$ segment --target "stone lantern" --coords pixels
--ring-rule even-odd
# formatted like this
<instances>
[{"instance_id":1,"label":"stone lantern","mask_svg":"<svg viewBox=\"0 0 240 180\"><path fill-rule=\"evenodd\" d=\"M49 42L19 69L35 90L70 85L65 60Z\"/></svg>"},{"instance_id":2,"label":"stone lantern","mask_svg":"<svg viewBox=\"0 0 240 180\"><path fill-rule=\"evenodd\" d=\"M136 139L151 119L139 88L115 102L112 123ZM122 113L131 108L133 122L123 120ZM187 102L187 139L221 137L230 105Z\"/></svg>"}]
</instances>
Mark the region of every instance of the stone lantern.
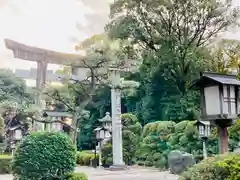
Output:
<instances>
[{"instance_id":1,"label":"stone lantern","mask_svg":"<svg viewBox=\"0 0 240 180\"><path fill-rule=\"evenodd\" d=\"M209 121L198 121L194 124L196 125L198 130L199 138L201 138L203 142L203 157L206 158L207 158L207 153L206 142L208 138L211 133L211 126Z\"/></svg>"},{"instance_id":2,"label":"stone lantern","mask_svg":"<svg viewBox=\"0 0 240 180\"><path fill-rule=\"evenodd\" d=\"M107 129L104 127L98 127L95 129L94 130L96 134L96 140L98 141L99 153L99 167L103 166L102 165L102 145L103 145L102 143L103 141L107 136L109 132L108 129ZM96 152L96 148L95 146L95 150Z\"/></svg>"},{"instance_id":3,"label":"stone lantern","mask_svg":"<svg viewBox=\"0 0 240 180\"><path fill-rule=\"evenodd\" d=\"M201 117L202 121L210 121L210 123L218 127L219 139L219 148L221 153L224 153L228 151L228 136L227 127L231 125L238 117L239 113L239 90L240 82L235 75L228 75L206 72L205 73L201 73L201 77L192 85L192 88L200 90L201 94Z\"/></svg>"},{"instance_id":4,"label":"stone lantern","mask_svg":"<svg viewBox=\"0 0 240 180\"><path fill-rule=\"evenodd\" d=\"M199 137L199 138L206 139L207 139L210 134L211 134L211 130L210 123L209 121L197 121L196 123L198 131Z\"/></svg>"}]
</instances>

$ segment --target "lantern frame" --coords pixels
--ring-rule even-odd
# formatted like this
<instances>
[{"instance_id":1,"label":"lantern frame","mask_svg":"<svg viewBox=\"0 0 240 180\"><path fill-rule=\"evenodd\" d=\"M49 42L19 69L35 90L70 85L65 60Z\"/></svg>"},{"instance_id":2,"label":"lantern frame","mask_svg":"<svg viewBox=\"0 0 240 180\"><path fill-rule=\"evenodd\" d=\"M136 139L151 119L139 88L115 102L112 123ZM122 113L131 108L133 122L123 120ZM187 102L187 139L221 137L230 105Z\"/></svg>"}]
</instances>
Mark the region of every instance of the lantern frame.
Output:
<instances>
[{"instance_id":1,"label":"lantern frame","mask_svg":"<svg viewBox=\"0 0 240 180\"><path fill-rule=\"evenodd\" d=\"M240 82L235 75L226 75L217 73L205 72L200 74L201 77L192 84L191 88L195 89L200 90L201 96L201 119L204 121L228 120L234 120L238 118L239 114L239 97L238 99L239 93ZM232 123L232 121L224 121L227 123Z\"/></svg>"},{"instance_id":2,"label":"lantern frame","mask_svg":"<svg viewBox=\"0 0 240 180\"><path fill-rule=\"evenodd\" d=\"M198 130L199 138L206 138L204 139L208 138L211 133L211 126L210 121L198 121L194 124L196 125Z\"/></svg>"},{"instance_id":3,"label":"lantern frame","mask_svg":"<svg viewBox=\"0 0 240 180\"><path fill-rule=\"evenodd\" d=\"M109 132L108 129L107 129L104 127L98 127L94 129L96 137L97 140L100 141L105 140L103 139L107 138Z\"/></svg>"}]
</instances>

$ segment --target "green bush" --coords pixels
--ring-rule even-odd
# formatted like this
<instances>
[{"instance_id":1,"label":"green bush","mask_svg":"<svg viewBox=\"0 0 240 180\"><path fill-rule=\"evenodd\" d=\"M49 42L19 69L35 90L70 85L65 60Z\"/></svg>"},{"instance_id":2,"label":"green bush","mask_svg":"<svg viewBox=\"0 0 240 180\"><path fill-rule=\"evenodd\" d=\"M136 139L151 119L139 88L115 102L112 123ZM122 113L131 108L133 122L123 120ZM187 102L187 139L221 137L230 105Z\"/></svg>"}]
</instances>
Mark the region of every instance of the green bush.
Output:
<instances>
[{"instance_id":1,"label":"green bush","mask_svg":"<svg viewBox=\"0 0 240 180\"><path fill-rule=\"evenodd\" d=\"M185 172L183 173L179 179L180 180L231 180L239 180L240 178L240 153L233 153L229 154L220 155L213 157L209 158L190 168Z\"/></svg>"},{"instance_id":2,"label":"green bush","mask_svg":"<svg viewBox=\"0 0 240 180\"><path fill-rule=\"evenodd\" d=\"M144 163L146 166L150 166L151 164L156 167L161 169L165 169L168 167L167 158L168 152L170 151L171 147L169 143L168 144L169 139L174 132L175 130L175 123L170 121L158 121L147 124L144 128L140 145L136 153L136 160L142 162L146 162Z\"/></svg>"},{"instance_id":3,"label":"green bush","mask_svg":"<svg viewBox=\"0 0 240 180\"><path fill-rule=\"evenodd\" d=\"M76 148L69 137L62 133L56 132L58 133L48 132L42 132L38 133L35 133L28 136L24 139L16 150L14 155L12 168L13 170L13 174L21 179L26 180L24 179L31 180L50 179L56 177L61 178L67 173L71 173L74 169L76 161Z\"/></svg>"},{"instance_id":4,"label":"green bush","mask_svg":"<svg viewBox=\"0 0 240 180\"><path fill-rule=\"evenodd\" d=\"M88 180L88 178L86 174L82 173L71 173L67 175L66 174L65 179L68 180Z\"/></svg>"},{"instance_id":5,"label":"green bush","mask_svg":"<svg viewBox=\"0 0 240 180\"><path fill-rule=\"evenodd\" d=\"M9 173L11 172L11 168L12 156L6 155L0 155L0 174L4 174Z\"/></svg>"},{"instance_id":6,"label":"green bush","mask_svg":"<svg viewBox=\"0 0 240 180\"><path fill-rule=\"evenodd\" d=\"M96 155L96 161L95 158L95 154L91 152L87 151L80 151L82 152L77 152L77 164L84 166L94 166L96 165L97 167L98 163L98 159L99 157L97 153Z\"/></svg>"}]
</instances>

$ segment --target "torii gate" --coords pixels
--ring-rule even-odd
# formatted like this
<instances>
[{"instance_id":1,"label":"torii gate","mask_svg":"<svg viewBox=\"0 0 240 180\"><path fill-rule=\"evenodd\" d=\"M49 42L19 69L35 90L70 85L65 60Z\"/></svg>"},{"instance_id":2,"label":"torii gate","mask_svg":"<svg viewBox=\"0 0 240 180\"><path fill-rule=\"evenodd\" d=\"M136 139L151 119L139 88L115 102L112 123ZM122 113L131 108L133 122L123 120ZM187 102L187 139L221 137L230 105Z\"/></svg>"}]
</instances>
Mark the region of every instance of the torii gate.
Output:
<instances>
[{"instance_id":1,"label":"torii gate","mask_svg":"<svg viewBox=\"0 0 240 180\"><path fill-rule=\"evenodd\" d=\"M39 91L40 92L42 91L46 82L46 76L48 62L49 63L53 64L66 65L79 68L84 67L83 64L82 60L84 59L84 56L73 54L62 53L45 49L35 47L26 45L9 39L4 39L6 48L13 51L14 58L18 58L24 60L37 62L37 70L36 87ZM35 104L40 105L41 105L41 93L37 93L35 101ZM42 127L37 127L37 129L42 129ZM77 77L77 74L73 74L76 75Z\"/></svg>"}]
</instances>

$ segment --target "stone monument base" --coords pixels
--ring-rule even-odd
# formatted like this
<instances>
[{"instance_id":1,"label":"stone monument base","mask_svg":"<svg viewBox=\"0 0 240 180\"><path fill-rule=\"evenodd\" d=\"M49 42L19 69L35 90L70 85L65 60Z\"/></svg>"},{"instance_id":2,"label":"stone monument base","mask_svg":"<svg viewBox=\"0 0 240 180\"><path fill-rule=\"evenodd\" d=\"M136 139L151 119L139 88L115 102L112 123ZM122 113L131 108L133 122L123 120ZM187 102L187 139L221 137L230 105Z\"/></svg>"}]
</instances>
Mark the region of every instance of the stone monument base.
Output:
<instances>
[{"instance_id":1,"label":"stone monument base","mask_svg":"<svg viewBox=\"0 0 240 180\"><path fill-rule=\"evenodd\" d=\"M120 171L127 170L130 168L126 165L113 165L108 168L107 169L107 170L114 171Z\"/></svg>"}]
</instances>

